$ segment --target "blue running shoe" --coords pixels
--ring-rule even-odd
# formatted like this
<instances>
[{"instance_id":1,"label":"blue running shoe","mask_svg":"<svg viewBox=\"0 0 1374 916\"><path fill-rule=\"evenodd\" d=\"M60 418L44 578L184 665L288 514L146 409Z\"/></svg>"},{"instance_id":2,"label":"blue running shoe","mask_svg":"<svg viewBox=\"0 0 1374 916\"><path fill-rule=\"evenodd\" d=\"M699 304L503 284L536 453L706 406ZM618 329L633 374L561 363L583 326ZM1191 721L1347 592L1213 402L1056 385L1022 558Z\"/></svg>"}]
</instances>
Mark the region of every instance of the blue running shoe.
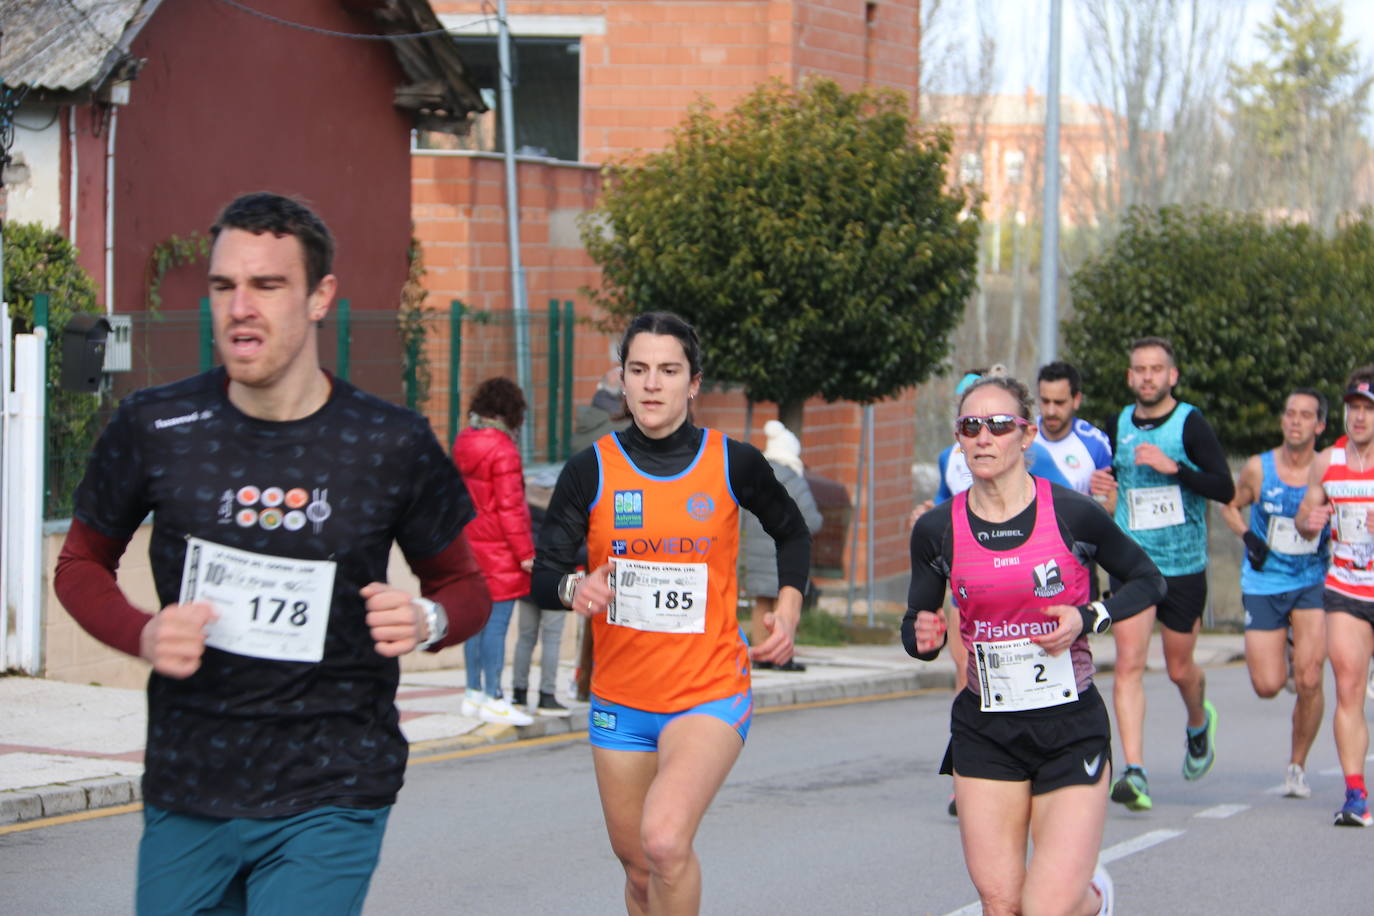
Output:
<instances>
[{"instance_id":1,"label":"blue running shoe","mask_svg":"<svg viewBox=\"0 0 1374 916\"><path fill-rule=\"evenodd\" d=\"M1217 724L1217 713L1210 701L1204 700L1203 704L1206 716L1205 726L1201 734L1195 736L1190 733L1186 736L1185 757L1182 768L1182 774L1186 780L1192 781L1200 779L1210 771L1215 759L1215 736Z\"/></svg>"},{"instance_id":2,"label":"blue running shoe","mask_svg":"<svg viewBox=\"0 0 1374 916\"><path fill-rule=\"evenodd\" d=\"M1345 802L1341 810L1335 813L1334 825L1339 826L1367 827L1374 823L1374 819L1369 812L1366 793L1358 789L1346 789Z\"/></svg>"}]
</instances>

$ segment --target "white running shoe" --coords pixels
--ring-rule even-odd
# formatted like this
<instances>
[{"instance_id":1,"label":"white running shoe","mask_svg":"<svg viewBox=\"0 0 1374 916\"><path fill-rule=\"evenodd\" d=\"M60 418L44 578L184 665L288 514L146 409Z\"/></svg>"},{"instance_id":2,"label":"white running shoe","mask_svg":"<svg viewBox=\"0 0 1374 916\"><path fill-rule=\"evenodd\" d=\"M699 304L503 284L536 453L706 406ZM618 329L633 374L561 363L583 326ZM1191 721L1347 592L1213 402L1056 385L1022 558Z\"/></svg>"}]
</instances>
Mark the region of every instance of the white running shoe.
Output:
<instances>
[{"instance_id":1,"label":"white running shoe","mask_svg":"<svg viewBox=\"0 0 1374 916\"><path fill-rule=\"evenodd\" d=\"M487 701L486 695L481 691L469 688L465 691L460 708L460 714L464 717L478 719L480 707Z\"/></svg>"},{"instance_id":2,"label":"white running shoe","mask_svg":"<svg viewBox=\"0 0 1374 916\"><path fill-rule=\"evenodd\" d=\"M487 697L478 710L478 716L483 722L521 726L527 726L533 723L533 717L515 707L502 697L491 698Z\"/></svg>"},{"instance_id":3,"label":"white running shoe","mask_svg":"<svg viewBox=\"0 0 1374 916\"><path fill-rule=\"evenodd\" d=\"M1111 877L1099 861L1091 881L1091 885L1099 894L1101 898L1101 906L1098 912L1099 916L1111 916L1114 912L1114 887Z\"/></svg>"},{"instance_id":4,"label":"white running shoe","mask_svg":"<svg viewBox=\"0 0 1374 916\"><path fill-rule=\"evenodd\" d=\"M1297 764L1289 764L1286 771L1283 796L1285 797L1305 799L1310 797L1312 793L1311 789L1307 781L1303 767Z\"/></svg>"}]
</instances>

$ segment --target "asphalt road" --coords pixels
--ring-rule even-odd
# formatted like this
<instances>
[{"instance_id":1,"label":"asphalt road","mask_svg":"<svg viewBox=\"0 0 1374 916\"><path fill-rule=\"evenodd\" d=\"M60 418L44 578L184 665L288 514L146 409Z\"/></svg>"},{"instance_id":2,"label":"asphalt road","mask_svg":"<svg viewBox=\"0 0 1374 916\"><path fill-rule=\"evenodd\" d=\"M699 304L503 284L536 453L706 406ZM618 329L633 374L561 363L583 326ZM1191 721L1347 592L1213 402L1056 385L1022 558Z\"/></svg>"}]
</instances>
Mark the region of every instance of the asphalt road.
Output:
<instances>
[{"instance_id":1,"label":"asphalt road","mask_svg":"<svg viewBox=\"0 0 1374 916\"><path fill-rule=\"evenodd\" d=\"M963 911L977 900L962 863L956 822L944 813L949 782L935 773L946 740L949 694L931 693L909 698L770 712L756 718L748 746L705 822L696 843L705 872L704 914L949 914ZM1374 911L1363 877L1374 850L1374 830L1335 829L1330 819L1343 794L1327 717L1308 768L1315 797L1301 802L1276 795L1287 759L1289 696L1262 702L1251 694L1244 668L1209 670L1210 694L1219 709L1218 764L1207 778L1191 785L1181 779L1182 707L1172 686L1161 673L1147 676L1150 717L1146 750L1156 808L1140 815L1112 806L1104 845L1123 914L1362 914ZM448 914L613 914L621 911L622 874L606 843L584 740L507 745L490 753L417 757L395 811L366 911L370 916ZM122 815L0 834L0 912L104 916L129 911L140 815Z\"/></svg>"}]
</instances>

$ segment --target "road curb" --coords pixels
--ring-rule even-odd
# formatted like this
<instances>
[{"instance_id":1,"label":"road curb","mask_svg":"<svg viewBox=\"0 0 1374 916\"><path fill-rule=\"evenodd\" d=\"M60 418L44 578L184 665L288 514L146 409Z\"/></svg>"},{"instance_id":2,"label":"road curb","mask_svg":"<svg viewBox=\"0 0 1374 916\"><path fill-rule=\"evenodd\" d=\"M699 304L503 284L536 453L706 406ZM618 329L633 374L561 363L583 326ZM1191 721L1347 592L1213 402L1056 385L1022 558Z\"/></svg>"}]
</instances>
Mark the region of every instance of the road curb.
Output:
<instances>
[{"instance_id":1,"label":"road curb","mask_svg":"<svg viewBox=\"0 0 1374 916\"><path fill-rule=\"evenodd\" d=\"M127 804L141 800L141 778L134 776L111 776L18 790L0 791L0 826ZM953 671L935 670L881 672L859 680L788 684L773 684L756 688L754 692L755 707L760 709L798 704L905 693L916 690L953 686ZM532 725L519 728L507 725L485 724L463 735L415 742L410 745L411 755L472 749L576 732L585 732L587 728L587 708L581 707L567 717L537 717Z\"/></svg>"},{"instance_id":2,"label":"road curb","mask_svg":"<svg viewBox=\"0 0 1374 916\"><path fill-rule=\"evenodd\" d=\"M0 792L0 825L4 825L126 804L141 800L141 779L133 776L112 776L79 780L67 783Z\"/></svg>"},{"instance_id":3,"label":"road curb","mask_svg":"<svg viewBox=\"0 0 1374 916\"><path fill-rule=\"evenodd\" d=\"M754 689L754 707L759 710L804 704L886 696L931 689L953 689L954 671L946 667L925 666L904 670L883 670L859 679L816 680L756 685ZM17 790L0 791L0 826L117 806L141 801L141 778L134 776L109 776ZM569 717L536 717L532 725L519 728L507 725L485 724L463 735L413 742L410 746L411 755L475 749L534 739L587 731L587 708L580 703ZM1205 667L1244 661L1244 653L1213 652L1209 658L1197 660ZM1113 660L1102 660L1097 673L1110 675L1114 668Z\"/></svg>"}]
</instances>

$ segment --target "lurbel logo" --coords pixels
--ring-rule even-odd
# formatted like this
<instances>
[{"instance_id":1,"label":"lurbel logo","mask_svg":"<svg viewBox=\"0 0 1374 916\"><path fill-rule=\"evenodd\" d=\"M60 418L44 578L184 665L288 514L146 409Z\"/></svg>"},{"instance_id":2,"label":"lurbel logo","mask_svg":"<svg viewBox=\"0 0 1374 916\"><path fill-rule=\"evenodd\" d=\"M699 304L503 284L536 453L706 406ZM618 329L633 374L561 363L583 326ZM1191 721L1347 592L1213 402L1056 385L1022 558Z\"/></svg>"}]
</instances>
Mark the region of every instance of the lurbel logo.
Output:
<instances>
[{"instance_id":1,"label":"lurbel logo","mask_svg":"<svg viewBox=\"0 0 1374 916\"><path fill-rule=\"evenodd\" d=\"M694 493L688 499L686 505L687 514L696 521L707 521L714 511L714 503L709 495L702 493Z\"/></svg>"},{"instance_id":2,"label":"lurbel logo","mask_svg":"<svg viewBox=\"0 0 1374 916\"><path fill-rule=\"evenodd\" d=\"M629 491L615 491L613 499L613 510L614 514L613 527L617 529L628 528L643 528L643 490L631 490Z\"/></svg>"},{"instance_id":3,"label":"lurbel logo","mask_svg":"<svg viewBox=\"0 0 1374 916\"><path fill-rule=\"evenodd\" d=\"M678 555L687 554L696 554L704 557L708 554L715 538L705 537L663 537L661 538L639 538L612 542L612 554L619 556Z\"/></svg>"},{"instance_id":4,"label":"lurbel logo","mask_svg":"<svg viewBox=\"0 0 1374 916\"><path fill-rule=\"evenodd\" d=\"M1046 598L1055 596L1065 591L1066 587L1063 583L1056 559L1051 559L1034 567L1033 574L1035 585L1033 592L1037 597Z\"/></svg>"}]
</instances>

